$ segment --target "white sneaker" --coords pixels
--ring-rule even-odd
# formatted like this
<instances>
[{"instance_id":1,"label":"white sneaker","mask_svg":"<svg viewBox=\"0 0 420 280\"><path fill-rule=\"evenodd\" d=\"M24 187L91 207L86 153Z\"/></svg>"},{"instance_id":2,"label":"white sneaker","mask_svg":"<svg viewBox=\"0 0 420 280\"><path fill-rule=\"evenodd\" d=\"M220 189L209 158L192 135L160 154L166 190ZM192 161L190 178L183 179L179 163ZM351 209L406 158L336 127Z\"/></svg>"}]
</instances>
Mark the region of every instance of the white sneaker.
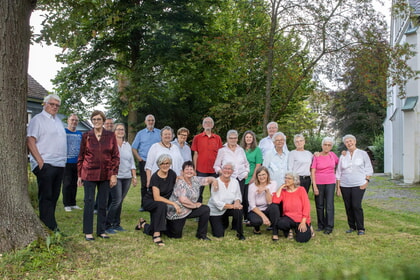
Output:
<instances>
[{"instance_id":1,"label":"white sneaker","mask_svg":"<svg viewBox=\"0 0 420 280\"><path fill-rule=\"evenodd\" d=\"M71 212L72 211L72 207L68 206L64 207L64 210L67 212Z\"/></svg>"},{"instance_id":2,"label":"white sneaker","mask_svg":"<svg viewBox=\"0 0 420 280\"><path fill-rule=\"evenodd\" d=\"M76 205L70 207L73 209L82 210L82 208Z\"/></svg>"}]
</instances>

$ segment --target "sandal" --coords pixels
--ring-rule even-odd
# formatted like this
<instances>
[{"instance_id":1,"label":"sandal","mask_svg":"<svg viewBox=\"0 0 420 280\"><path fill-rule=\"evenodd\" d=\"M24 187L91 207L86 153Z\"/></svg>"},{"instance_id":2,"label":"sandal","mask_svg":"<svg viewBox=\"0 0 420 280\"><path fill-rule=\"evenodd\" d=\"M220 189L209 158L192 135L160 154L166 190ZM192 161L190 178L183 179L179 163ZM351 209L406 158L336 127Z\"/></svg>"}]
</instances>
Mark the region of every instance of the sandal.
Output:
<instances>
[{"instance_id":1,"label":"sandal","mask_svg":"<svg viewBox=\"0 0 420 280\"><path fill-rule=\"evenodd\" d=\"M142 218L140 218L138 223L135 228L135 230L139 230L143 229L145 224L146 224L146 220Z\"/></svg>"},{"instance_id":2,"label":"sandal","mask_svg":"<svg viewBox=\"0 0 420 280\"><path fill-rule=\"evenodd\" d=\"M273 235L272 237L272 241L275 242L279 241L279 239L278 235Z\"/></svg>"},{"instance_id":3,"label":"sandal","mask_svg":"<svg viewBox=\"0 0 420 280\"><path fill-rule=\"evenodd\" d=\"M255 235L261 235L261 231L254 229L253 232Z\"/></svg>"},{"instance_id":4,"label":"sandal","mask_svg":"<svg viewBox=\"0 0 420 280\"><path fill-rule=\"evenodd\" d=\"M162 236L159 235L157 236L153 236L153 241L156 245L161 246L165 246L164 242L159 238ZM156 239L160 239L159 241L156 241Z\"/></svg>"},{"instance_id":5,"label":"sandal","mask_svg":"<svg viewBox=\"0 0 420 280\"><path fill-rule=\"evenodd\" d=\"M293 232L291 229L288 234L287 239L293 239L294 237Z\"/></svg>"}]
</instances>

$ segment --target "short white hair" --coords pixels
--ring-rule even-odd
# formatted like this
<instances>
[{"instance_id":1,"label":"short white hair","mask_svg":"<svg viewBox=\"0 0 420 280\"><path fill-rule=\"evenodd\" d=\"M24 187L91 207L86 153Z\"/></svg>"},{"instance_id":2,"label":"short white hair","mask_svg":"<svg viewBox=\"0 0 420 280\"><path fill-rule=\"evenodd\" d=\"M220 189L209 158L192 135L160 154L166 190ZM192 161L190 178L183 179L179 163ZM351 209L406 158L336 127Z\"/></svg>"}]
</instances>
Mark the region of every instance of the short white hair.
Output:
<instances>
[{"instance_id":1,"label":"short white hair","mask_svg":"<svg viewBox=\"0 0 420 280\"><path fill-rule=\"evenodd\" d=\"M333 138L329 137L324 137L321 144L323 145L324 143L328 142L334 145L334 141Z\"/></svg>"},{"instance_id":2,"label":"short white hair","mask_svg":"<svg viewBox=\"0 0 420 280\"><path fill-rule=\"evenodd\" d=\"M286 141L286 137L284 133L280 132L275 133L272 137L273 144L274 143L276 138L279 136L283 137L284 141Z\"/></svg>"},{"instance_id":3,"label":"short white hair","mask_svg":"<svg viewBox=\"0 0 420 280\"><path fill-rule=\"evenodd\" d=\"M355 136L351 134L349 134L345 135L342 139L343 143L348 139L354 139L352 140L356 141L356 137Z\"/></svg>"},{"instance_id":4,"label":"short white hair","mask_svg":"<svg viewBox=\"0 0 420 280\"><path fill-rule=\"evenodd\" d=\"M54 99L58 101L59 101L60 105L61 103L61 99L58 95L54 94L50 94L46 96L45 95L43 102L43 103L47 103L48 102L52 99Z\"/></svg>"},{"instance_id":5,"label":"short white hair","mask_svg":"<svg viewBox=\"0 0 420 280\"><path fill-rule=\"evenodd\" d=\"M267 127L268 130L269 126L274 124L276 127L277 129L278 127L278 126L277 122L271 121L273 122L269 122L266 127Z\"/></svg>"}]
</instances>

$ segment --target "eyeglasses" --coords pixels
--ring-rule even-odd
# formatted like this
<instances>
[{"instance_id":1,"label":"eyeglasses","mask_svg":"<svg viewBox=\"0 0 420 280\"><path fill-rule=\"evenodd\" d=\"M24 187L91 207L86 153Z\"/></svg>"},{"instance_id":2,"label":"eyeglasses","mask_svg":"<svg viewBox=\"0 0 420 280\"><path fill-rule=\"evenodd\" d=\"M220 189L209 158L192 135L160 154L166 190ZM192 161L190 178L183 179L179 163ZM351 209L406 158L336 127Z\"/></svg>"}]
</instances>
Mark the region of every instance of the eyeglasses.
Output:
<instances>
[{"instance_id":1,"label":"eyeglasses","mask_svg":"<svg viewBox=\"0 0 420 280\"><path fill-rule=\"evenodd\" d=\"M60 106L60 104L56 103L47 102L47 104L53 107L59 108Z\"/></svg>"},{"instance_id":2,"label":"eyeglasses","mask_svg":"<svg viewBox=\"0 0 420 280\"><path fill-rule=\"evenodd\" d=\"M231 140L238 139L238 137L237 137L230 137L227 139L233 139Z\"/></svg>"},{"instance_id":3,"label":"eyeglasses","mask_svg":"<svg viewBox=\"0 0 420 280\"><path fill-rule=\"evenodd\" d=\"M148 119L147 122L154 122L156 120L152 119Z\"/></svg>"},{"instance_id":4,"label":"eyeglasses","mask_svg":"<svg viewBox=\"0 0 420 280\"><path fill-rule=\"evenodd\" d=\"M291 177L286 177L283 179L288 180L293 180L293 178Z\"/></svg>"},{"instance_id":5,"label":"eyeglasses","mask_svg":"<svg viewBox=\"0 0 420 280\"><path fill-rule=\"evenodd\" d=\"M118 131L125 131L125 129L123 128L118 128L114 130Z\"/></svg>"},{"instance_id":6,"label":"eyeglasses","mask_svg":"<svg viewBox=\"0 0 420 280\"><path fill-rule=\"evenodd\" d=\"M92 122L96 122L103 121L103 119L101 118L92 118L91 120Z\"/></svg>"},{"instance_id":7,"label":"eyeglasses","mask_svg":"<svg viewBox=\"0 0 420 280\"><path fill-rule=\"evenodd\" d=\"M164 162L159 165L170 165L172 163L168 162Z\"/></svg>"},{"instance_id":8,"label":"eyeglasses","mask_svg":"<svg viewBox=\"0 0 420 280\"><path fill-rule=\"evenodd\" d=\"M188 135L186 134L179 134L179 136L188 137Z\"/></svg>"}]
</instances>

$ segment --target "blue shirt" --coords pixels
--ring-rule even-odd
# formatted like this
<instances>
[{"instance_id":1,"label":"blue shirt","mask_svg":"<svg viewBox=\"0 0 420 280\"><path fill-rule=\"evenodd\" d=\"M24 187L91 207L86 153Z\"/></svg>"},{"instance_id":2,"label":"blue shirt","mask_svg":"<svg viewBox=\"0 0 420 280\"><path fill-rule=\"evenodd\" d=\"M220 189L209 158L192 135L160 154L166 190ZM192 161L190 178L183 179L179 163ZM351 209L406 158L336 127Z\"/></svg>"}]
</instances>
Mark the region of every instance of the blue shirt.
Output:
<instances>
[{"instance_id":1,"label":"blue shirt","mask_svg":"<svg viewBox=\"0 0 420 280\"><path fill-rule=\"evenodd\" d=\"M141 130L137 133L133 143L132 144L132 148L136 149L141 158L145 161L147 160L147 155L151 146L155 143L159 142L161 141L160 130L155 128L151 131L146 128L142 129L144 130Z\"/></svg>"},{"instance_id":2,"label":"blue shirt","mask_svg":"<svg viewBox=\"0 0 420 280\"><path fill-rule=\"evenodd\" d=\"M75 131L75 132L68 130L70 129L65 128L67 139L67 163L77 163L80 149L80 145L82 137L82 132L80 131Z\"/></svg>"},{"instance_id":3,"label":"blue shirt","mask_svg":"<svg viewBox=\"0 0 420 280\"><path fill-rule=\"evenodd\" d=\"M185 142L183 147L181 147L178 141L178 139L176 139L170 143L172 143L174 145L178 146L179 149L183 158L184 162L188 161L192 161L192 157L191 150L187 142Z\"/></svg>"}]
</instances>

